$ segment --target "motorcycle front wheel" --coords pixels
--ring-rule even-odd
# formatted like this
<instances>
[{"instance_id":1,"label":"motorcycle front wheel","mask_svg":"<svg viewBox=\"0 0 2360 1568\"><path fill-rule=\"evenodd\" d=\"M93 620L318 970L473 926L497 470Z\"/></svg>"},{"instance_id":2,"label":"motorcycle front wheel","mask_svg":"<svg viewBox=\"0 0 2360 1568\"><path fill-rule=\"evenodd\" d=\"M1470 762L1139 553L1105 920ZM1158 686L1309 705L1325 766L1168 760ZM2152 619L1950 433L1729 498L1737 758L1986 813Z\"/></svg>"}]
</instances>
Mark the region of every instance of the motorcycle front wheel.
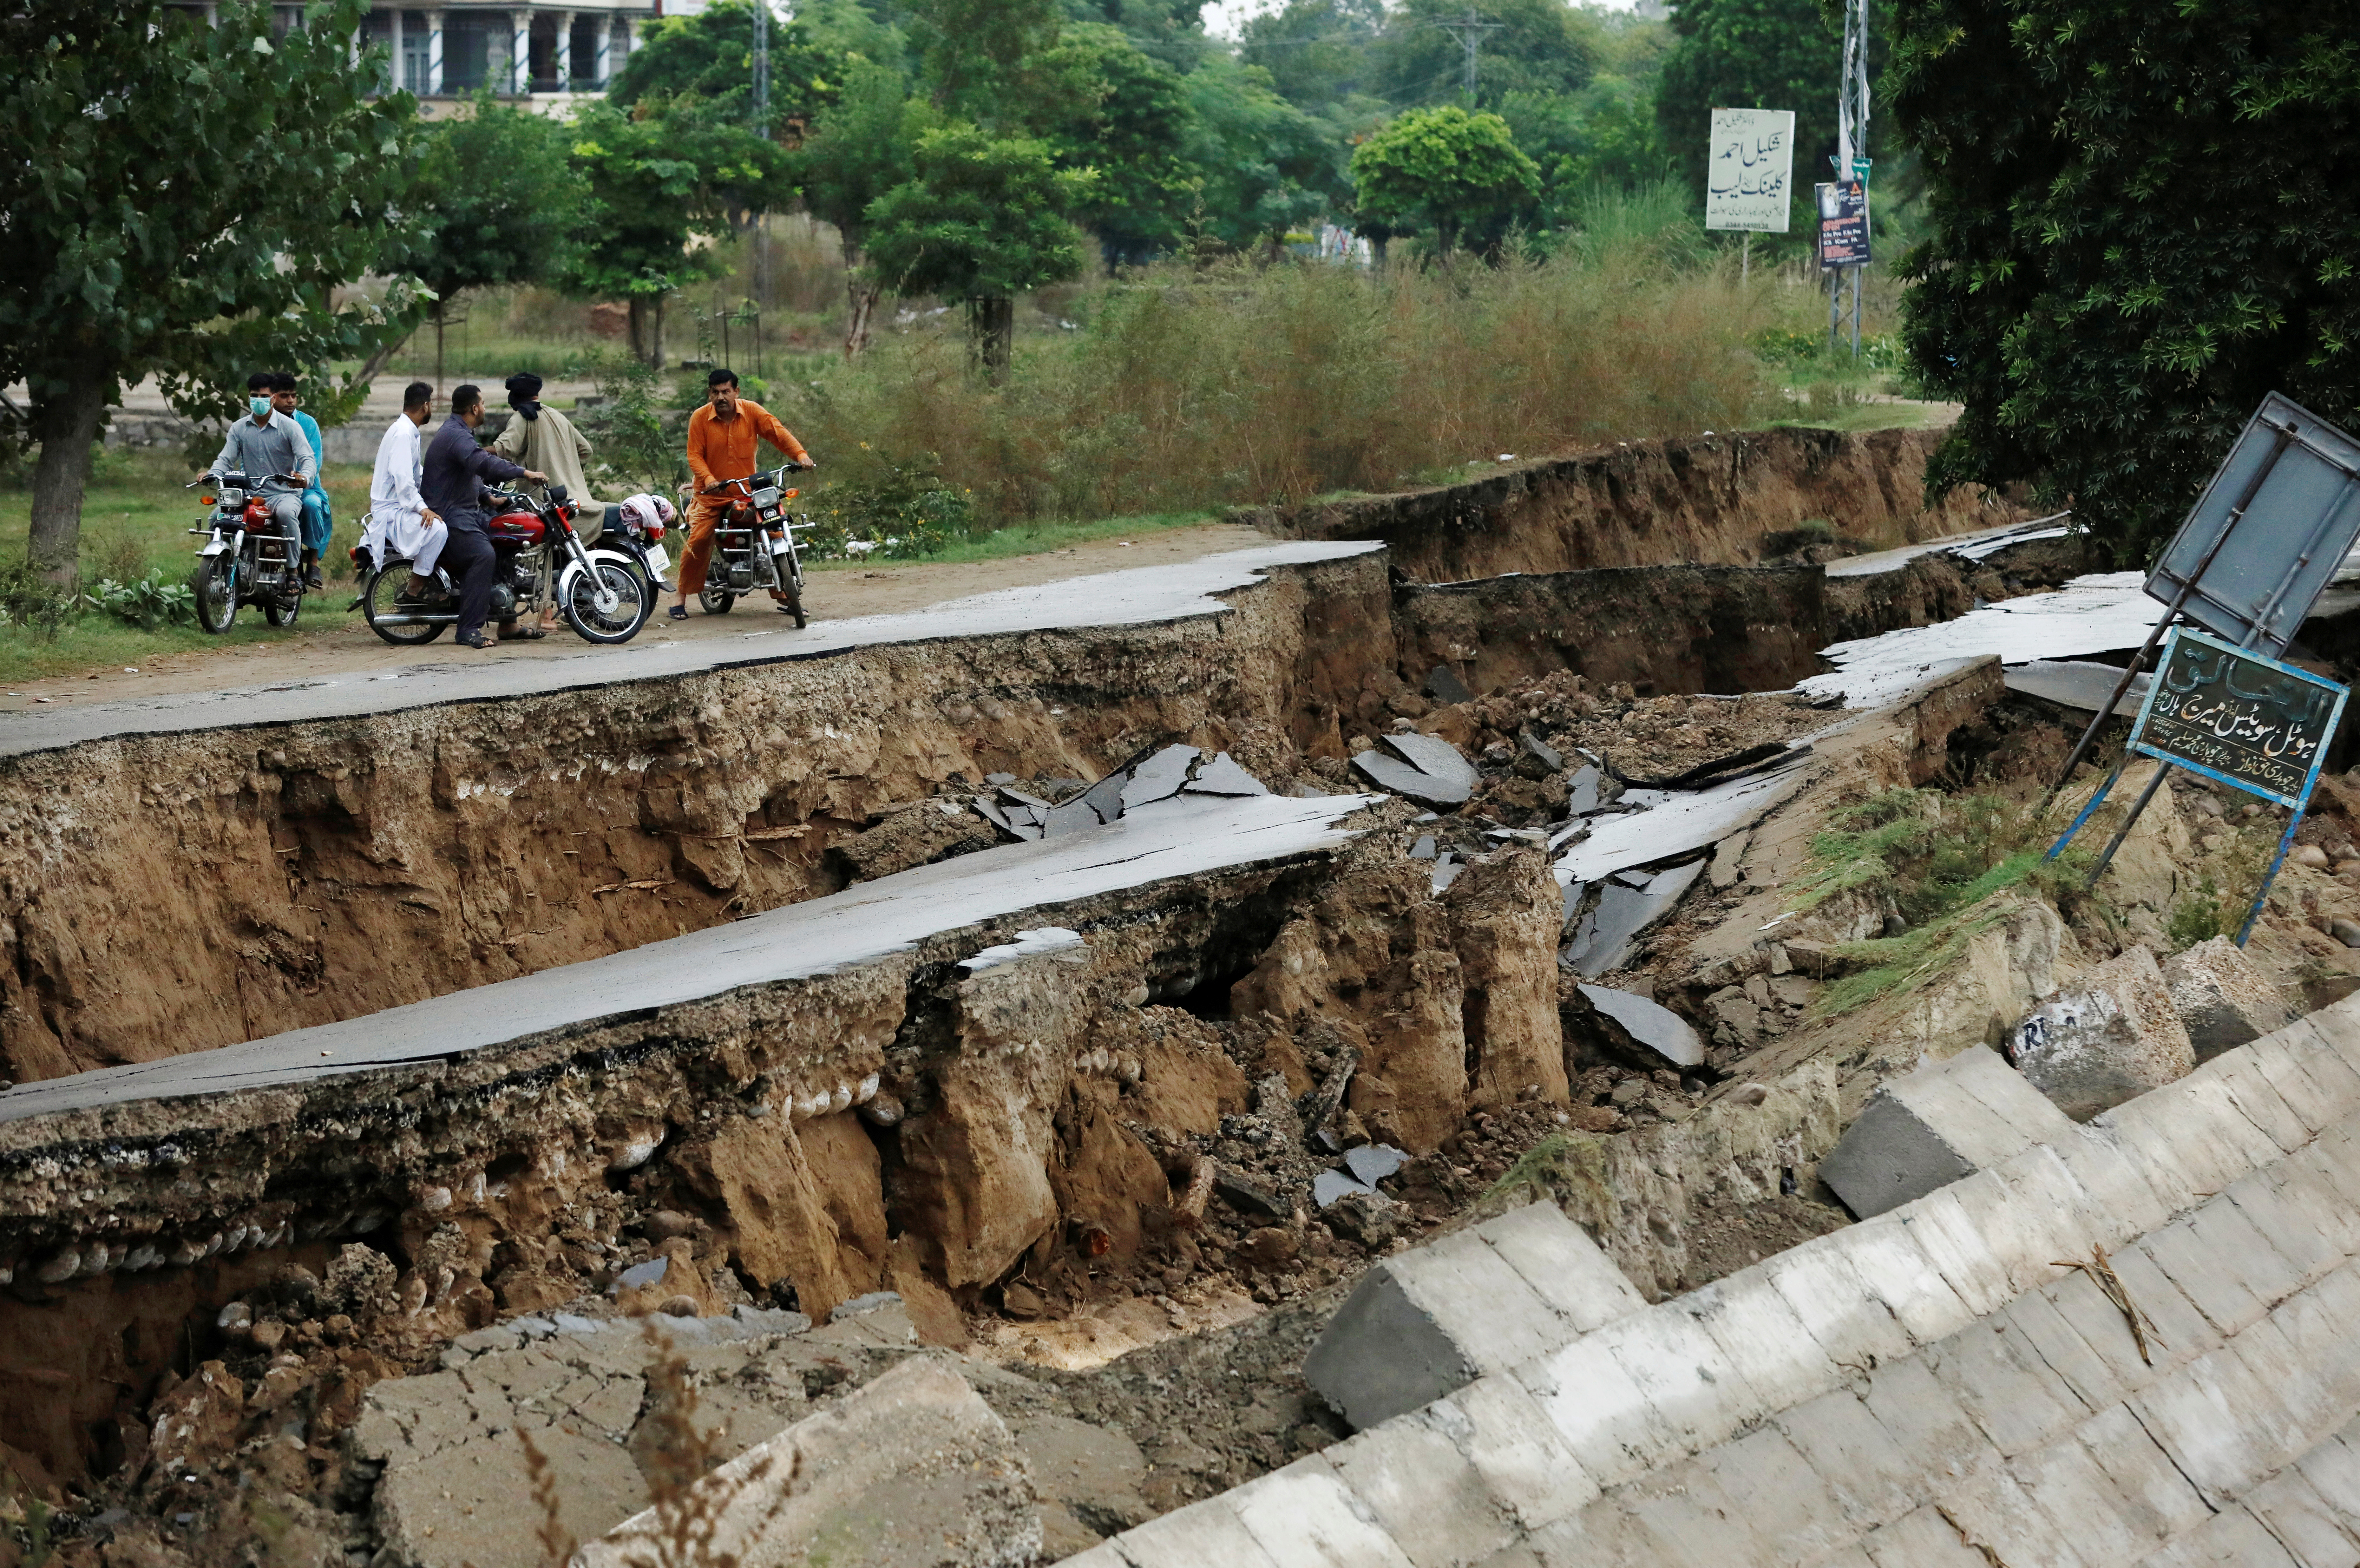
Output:
<instances>
[{"instance_id":1,"label":"motorcycle front wheel","mask_svg":"<svg viewBox=\"0 0 2360 1568\"><path fill-rule=\"evenodd\" d=\"M792 554L786 557L787 570L785 574L788 580L783 588L784 602L792 614L797 629L805 629L808 626L808 618L803 601L803 595L805 581L800 566L799 557Z\"/></svg>"},{"instance_id":2,"label":"motorcycle front wheel","mask_svg":"<svg viewBox=\"0 0 2360 1568\"><path fill-rule=\"evenodd\" d=\"M394 605L397 596L411 572L408 562L398 561L373 572L363 596L363 613L372 630L382 639L394 646L415 647L431 643L442 634L446 623L392 625L381 623L378 616L407 613Z\"/></svg>"},{"instance_id":3,"label":"motorcycle front wheel","mask_svg":"<svg viewBox=\"0 0 2360 1568\"><path fill-rule=\"evenodd\" d=\"M616 560L594 560L590 572L573 574L561 608L568 623L580 637L595 644L618 644L628 641L639 631L654 609L655 598L642 574ZM602 592L613 595L611 604L603 610L598 604Z\"/></svg>"},{"instance_id":4,"label":"motorcycle front wheel","mask_svg":"<svg viewBox=\"0 0 2360 1568\"><path fill-rule=\"evenodd\" d=\"M210 635L224 635L233 625L237 606L234 578L234 557L224 554L202 559L190 577L188 584L194 597L199 625Z\"/></svg>"}]
</instances>

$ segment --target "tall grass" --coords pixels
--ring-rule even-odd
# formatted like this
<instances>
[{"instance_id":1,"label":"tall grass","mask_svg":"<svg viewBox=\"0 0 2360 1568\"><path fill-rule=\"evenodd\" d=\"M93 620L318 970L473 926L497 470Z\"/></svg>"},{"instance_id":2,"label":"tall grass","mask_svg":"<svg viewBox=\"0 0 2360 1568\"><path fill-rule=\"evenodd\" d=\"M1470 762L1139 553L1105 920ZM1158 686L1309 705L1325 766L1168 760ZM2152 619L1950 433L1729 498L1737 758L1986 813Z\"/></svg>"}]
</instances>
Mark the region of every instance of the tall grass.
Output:
<instances>
[{"instance_id":1,"label":"tall grass","mask_svg":"<svg viewBox=\"0 0 2360 1568\"><path fill-rule=\"evenodd\" d=\"M788 416L806 441L832 460L905 465L931 458L946 482L969 491L987 522L1175 511L1228 504L1285 503L1335 491L1387 489L1478 459L1569 451L1605 441L1743 427L1769 414L1775 398L1745 336L1759 316L1729 256L1708 253L1691 218L1655 193L1601 198L1580 238L1547 259L1516 253L1497 266L1366 273L1337 266L1174 267L1128 276L1075 299L1076 331L1030 337L998 386L978 382L955 332L892 333L862 359L803 389Z\"/></svg>"}]
</instances>

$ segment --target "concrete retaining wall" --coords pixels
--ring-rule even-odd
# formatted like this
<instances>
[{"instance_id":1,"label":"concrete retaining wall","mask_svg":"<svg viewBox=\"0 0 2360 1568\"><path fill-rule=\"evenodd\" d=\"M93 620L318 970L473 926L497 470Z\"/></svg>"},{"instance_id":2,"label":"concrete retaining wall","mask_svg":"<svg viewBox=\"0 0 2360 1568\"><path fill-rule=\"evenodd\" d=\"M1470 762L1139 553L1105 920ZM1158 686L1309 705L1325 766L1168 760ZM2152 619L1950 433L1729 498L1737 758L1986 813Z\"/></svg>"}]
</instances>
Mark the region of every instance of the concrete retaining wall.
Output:
<instances>
[{"instance_id":1,"label":"concrete retaining wall","mask_svg":"<svg viewBox=\"0 0 2360 1568\"><path fill-rule=\"evenodd\" d=\"M1622 1316L1278 1472L1126 1533L1071 1561L1098 1568L1336 1563L1541 1568L1606 1563L1925 1565L2174 1563L2351 1564L2360 1553L2360 1004L2346 1003L2216 1058L2184 1078L1874 1219L1789 1250L1698 1291ZM1564 1334L1531 1311L1517 1334Z\"/></svg>"}]
</instances>

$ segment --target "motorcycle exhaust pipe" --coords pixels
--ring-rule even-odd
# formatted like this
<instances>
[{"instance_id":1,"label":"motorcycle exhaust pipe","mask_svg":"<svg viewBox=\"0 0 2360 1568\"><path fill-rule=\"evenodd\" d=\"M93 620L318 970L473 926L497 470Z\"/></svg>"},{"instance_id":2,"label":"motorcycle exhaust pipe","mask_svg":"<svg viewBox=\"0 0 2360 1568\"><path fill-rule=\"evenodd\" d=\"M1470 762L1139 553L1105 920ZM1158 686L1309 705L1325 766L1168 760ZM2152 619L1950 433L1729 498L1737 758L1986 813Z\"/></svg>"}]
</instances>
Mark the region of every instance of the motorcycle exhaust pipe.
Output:
<instances>
[{"instance_id":1,"label":"motorcycle exhaust pipe","mask_svg":"<svg viewBox=\"0 0 2360 1568\"><path fill-rule=\"evenodd\" d=\"M407 614L377 615L371 622L372 626L454 625L459 617L454 614Z\"/></svg>"}]
</instances>

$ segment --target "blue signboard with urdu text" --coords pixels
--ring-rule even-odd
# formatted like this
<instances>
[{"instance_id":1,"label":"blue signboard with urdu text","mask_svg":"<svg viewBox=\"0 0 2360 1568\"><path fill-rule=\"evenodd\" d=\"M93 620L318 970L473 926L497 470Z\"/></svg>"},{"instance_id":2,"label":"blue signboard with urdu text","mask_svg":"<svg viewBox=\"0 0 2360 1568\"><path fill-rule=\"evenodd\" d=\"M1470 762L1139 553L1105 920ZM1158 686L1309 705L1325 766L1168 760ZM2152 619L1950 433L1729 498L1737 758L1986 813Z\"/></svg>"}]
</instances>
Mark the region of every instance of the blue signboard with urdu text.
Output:
<instances>
[{"instance_id":1,"label":"blue signboard with urdu text","mask_svg":"<svg viewBox=\"0 0 2360 1568\"><path fill-rule=\"evenodd\" d=\"M2347 688L2282 661L2244 650L2191 627L2174 627L2165 643L2160 666L2135 724L2129 748L2300 811L2315 786L2346 699Z\"/></svg>"}]
</instances>

